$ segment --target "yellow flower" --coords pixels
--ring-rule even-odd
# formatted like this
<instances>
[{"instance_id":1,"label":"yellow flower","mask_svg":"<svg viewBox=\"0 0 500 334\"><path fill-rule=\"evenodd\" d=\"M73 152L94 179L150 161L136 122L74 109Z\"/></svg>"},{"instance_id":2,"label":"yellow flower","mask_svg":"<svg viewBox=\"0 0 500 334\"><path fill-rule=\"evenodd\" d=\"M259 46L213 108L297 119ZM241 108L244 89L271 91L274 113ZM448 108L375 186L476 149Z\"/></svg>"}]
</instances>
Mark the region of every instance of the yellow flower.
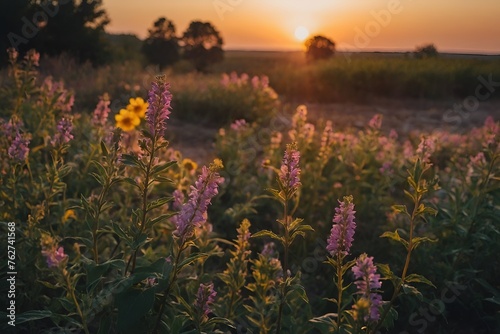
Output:
<instances>
[{"instance_id":1,"label":"yellow flower","mask_svg":"<svg viewBox=\"0 0 500 334\"><path fill-rule=\"evenodd\" d=\"M148 103L143 100L143 99L139 97L137 98L130 98L129 103L127 106L127 110L128 110L135 113L138 117L143 118L145 117L145 113L148 107Z\"/></svg>"},{"instance_id":2,"label":"yellow flower","mask_svg":"<svg viewBox=\"0 0 500 334\"><path fill-rule=\"evenodd\" d=\"M64 214L62 219L63 223L64 223L71 218L71 219L75 219L77 218L74 210L70 209L68 210L66 210Z\"/></svg>"},{"instance_id":3,"label":"yellow flower","mask_svg":"<svg viewBox=\"0 0 500 334\"><path fill-rule=\"evenodd\" d=\"M190 174L194 174L198 166L197 163L196 163L190 159L186 159L188 158L182 160L182 167Z\"/></svg>"},{"instance_id":4,"label":"yellow flower","mask_svg":"<svg viewBox=\"0 0 500 334\"><path fill-rule=\"evenodd\" d=\"M140 119L138 115L131 111L125 109L121 109L119 114L115 115L116 125L118 127L127 132L134 130L136 126L140 125Z\"/></svg>"},{"instance_id":5,"label":"yellow flower","mask_svg":"<svg viewBox=\"0 0 500 334\"><path fill-rule=\"evenodd\" d=\"M211 169L214 168L212 169L216 170L220 169L224 167L223 164L222 160L218 158L214 159L214 160L212 164L210 164Z\"/></svg>"}]
</instances>

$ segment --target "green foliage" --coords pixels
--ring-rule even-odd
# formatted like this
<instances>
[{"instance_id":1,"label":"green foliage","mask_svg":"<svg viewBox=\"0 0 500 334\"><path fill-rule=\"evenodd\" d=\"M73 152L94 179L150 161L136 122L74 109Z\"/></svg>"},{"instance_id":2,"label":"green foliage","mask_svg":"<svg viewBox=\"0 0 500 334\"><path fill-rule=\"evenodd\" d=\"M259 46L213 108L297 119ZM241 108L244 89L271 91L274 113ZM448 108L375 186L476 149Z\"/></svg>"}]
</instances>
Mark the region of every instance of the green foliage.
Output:
<instances>
[{"instance_id":1,"label":"green foliage","mask_svg":"<svg viewBox=\"0 0 500 334\"><path fill-rule=\"evenodd\" d=\"M244 119L252 121L266 122L277 113L279 106L279 100L277 94L269 85L267 76L249 78L244 72L240 77L234 72L229 75L223 74L221 80L214 80L204 81L201 75L190 75L179 82L178 88L173 88L173 107L180 111L178 118L187 121L195 120L213 125L220 126L226 125L238 119Z\"/></svg>"}]
</instances>

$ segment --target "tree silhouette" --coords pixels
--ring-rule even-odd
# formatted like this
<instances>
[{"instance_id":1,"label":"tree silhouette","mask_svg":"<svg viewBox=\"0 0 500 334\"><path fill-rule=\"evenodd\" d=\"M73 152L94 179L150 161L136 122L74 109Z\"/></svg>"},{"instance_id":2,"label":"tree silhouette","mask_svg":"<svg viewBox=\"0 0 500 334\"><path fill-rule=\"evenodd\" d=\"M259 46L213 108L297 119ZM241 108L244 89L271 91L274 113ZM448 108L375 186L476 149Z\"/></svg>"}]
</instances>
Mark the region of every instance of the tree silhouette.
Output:
<instances>
[{"instance_id":1,"label":"tree silhouette","mask_svg":"<svg viewBox=\"0 0 500 334\"><path fill-rule=\"evenodd\" d=\"M22 0L18 1L0 1L0 10L2 21L2 31L7 32L2 44L7 43L7 47L13 47L22 51L34 48L43 54L56 55L67 53L82 61L90 61L94 64L100 64L109 60L109 45L105 37L104 28L110 21L102 5L103 0L67 0L63 1ZM8 20L4 21L4 16L10 16Z\"/></svg>"},{"instance_id":2,"label":"tree silhouette","mask_svg":"<svg viewBox=\"0 0 500 334\"><path fill-rule=\"evenodd\" d=\"M224 52L222 48L223 40L218 31L208 22L192 21L182 37L182 41L184 48L184 57L192 63L197 71L201 72L205 72L209 65L223 60Z\"/></svg>"},{"instance_id":3,"label":"tree silhouette","mask_svg":"<svg viewBox=\"0 0 500 334\"><path fill-rule=\"evenodd\" d=\"M178 39L176 36L176 30L173 22L163 17L162 17L155 21L152 28L148 30L149 34L148 38L144 42L142 46L142 51L149 63L159 65L161 69L178 61L180 57Z\"/></svg>"},{"instance_id":4,"label":"tree silhouette","mask_svg":"<svg viewBox=\"0 0 500 334\"><path fill-rule=\"evenodd\" d=\"M30 0L19 0L15 1L0 1L0 65L7 65L7 48L14 47L24 53L29 49L29 46L22 43L17 43L18 37L25 39L22 35L22 26L26 23L22 21L22 17L31 17L30 12Z\"/></svg>"},{"instance_id":5,"label":"tree silhouette","mask_svg":"<svg viewBox=\"0 0 500 334\"><path fill-rule=\"evenodd\" d=\"M419 59L437 57L439 54L435 45L431 43L432 44L427 44L419 46L417 46L414 52L415 57Z\"/></svg>"},{"instance_id":6,"label":"tree silhouette","mask_svg":"<svg viewBox=\"0 0 500 334\"><path fill-rule=\"evenodd\" d=\"M306 51L306 55L309 60L325 59L330 57L334 55L335 51L335 43L326 37L319 35L314 36L305 41Z\"/></svg>"}]
</instances>

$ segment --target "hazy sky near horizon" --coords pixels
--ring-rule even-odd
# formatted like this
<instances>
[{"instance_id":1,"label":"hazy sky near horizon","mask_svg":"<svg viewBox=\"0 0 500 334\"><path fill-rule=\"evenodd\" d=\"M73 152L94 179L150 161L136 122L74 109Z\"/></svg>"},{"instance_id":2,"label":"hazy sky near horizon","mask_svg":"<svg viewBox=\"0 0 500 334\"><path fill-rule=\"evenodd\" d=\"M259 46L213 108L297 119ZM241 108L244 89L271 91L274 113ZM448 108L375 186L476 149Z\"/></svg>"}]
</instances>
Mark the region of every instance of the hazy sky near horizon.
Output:
<instances>
[{"instance_id":1,"label":"hazy sky near horizon","mask_svg":"<svg viewBox=\"0 0 500 334\"><path fill-rule=\"evenodd\" d=\"M311 35L320 34L328 37L337 43L337 50L411 50L424 43L434 43L440 51L500 53L500 0L308 0L117 0L104 0L103 2L111 21L106 30L113 33L133 33L144 39L153 22L160 17L166 17L174 22L179 36L193 20L209 21L217 28L223 37L225 49L272 50L297 50L303 48L303 43L294 36L295 29L300 26L307 28Z\"/></svg>"}]
</instances>

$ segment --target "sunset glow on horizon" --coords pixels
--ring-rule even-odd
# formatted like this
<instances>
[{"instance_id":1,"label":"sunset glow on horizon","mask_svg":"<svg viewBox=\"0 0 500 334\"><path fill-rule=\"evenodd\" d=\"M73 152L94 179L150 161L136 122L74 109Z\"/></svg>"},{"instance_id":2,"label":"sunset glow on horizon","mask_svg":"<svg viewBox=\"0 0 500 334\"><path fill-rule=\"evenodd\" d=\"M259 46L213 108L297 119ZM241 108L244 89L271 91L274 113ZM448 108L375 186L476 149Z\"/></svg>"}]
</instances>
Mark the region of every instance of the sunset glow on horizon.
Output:
<instances>
[{"instance_id":1,"label":"sunset glow on horizon","mask_svg":"<svg viewBox=\"0 0 500 334\"><path fill-rule=\"evenodd\" d=\"M310 36L322 35L331 39L336 43L338 50L361 51L407 51L425 43L434 43L439 50L451 52L500 53L500 25L496 22L500 16L500 0L483 0L479 3L451 0L442 0L438 3L428 0L415 1L409 0L375 0L368 2L351 2L336 0L320 0L313 2L298 0L275 0L271 2L263 0L205 0L177 1L145 0L140 2L123 0L104 0L104 6L112 20L106 31L112 33L132 33L144 39L153 22L160 17L166 17L174 22L178 36L182 33L192 20L210 21L222 34L225 49L258 50L299 50L303 48L303 41Z\"/></svg>"}]
</instances>

